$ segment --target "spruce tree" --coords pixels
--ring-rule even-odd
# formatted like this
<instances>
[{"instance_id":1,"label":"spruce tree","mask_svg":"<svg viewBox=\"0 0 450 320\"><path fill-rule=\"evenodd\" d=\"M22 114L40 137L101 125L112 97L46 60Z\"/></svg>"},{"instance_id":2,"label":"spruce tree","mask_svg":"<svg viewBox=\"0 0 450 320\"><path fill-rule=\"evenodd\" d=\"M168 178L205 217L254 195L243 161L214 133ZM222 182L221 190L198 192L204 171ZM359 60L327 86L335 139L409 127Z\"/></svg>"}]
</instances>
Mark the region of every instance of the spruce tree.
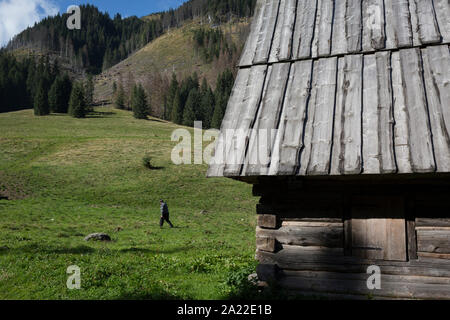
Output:
<instances>
[{"instance_id":1,"label":"spruce tree","mask_svg":"<svg viewBox=\"0 0 450 320\"><path fill-rule=\"evenodd\" d=\"M68 113L70 96L72 91L72 82L70 78L67 73L65 73L62 79L61 85L62 97L62 104L58 107L60 107L59 112L64 113Z\"/></svg>"},{"instance_id":2,"label":"spruce tree","mask_svg":"<svg viewBox=\"0 0 450 320\"><path fill-rule=\"evenodd\" d=\"M211 89L210 88L203 94L201 102L201 107L200 107L202 115L201 119L203 122L203 127L207 129L211 128L212 117L213 117L214 112L215 100L214 95Z\"/></svg>"},{"instance_id":3,"label":"spruce tree","mask_svg":"<svg viewBox=\"0 0 450 320\"><path fill-rule=\"evenodd\" d=\"M41 116L48 115L50 112L48 102L48 98L46 89L43 81L41 81L38 86L34 99L34 114L37 116Z\"/></svg>"},{"instance_id":4,"label":"spruce tree","mask_svg":"<svg viewBox=\"0 0 450 320\"><path fill-rule=\"evenodd\" d=\"M147 101L145 92L142 86L139 84L140 85L136 85L133 87L132 98L132 106L133 114L136 119L147 119L148 111Z\"/></svg>"},{"instance_id":5,"label":"spruce tree","mask_svg":"<svg viewBox=\"0 0 450 320\"><path fill-rule=\"evenodd\" d=\"M69 113L72 117L79 118L84 118L86 115L86 107L84 94L83 85L80 83L76 83L73 87L72 92L70 97L69 108Z\"/></svg>"},{"instance_id":6,"label":"spruce tree","mask_svg":"<svg viewBox=\"0 0 450 320\"><path fill-rule=\"evenodd\" d=\"M167 119L171 119L172 121L172 108L174 104L174 101L176 93L179 88L179 84L175 73L172 73L172 78L169 89L166 99L166 105L164 117L167 121Z\"/></svg>"},{"instance_id":7,"label":"spruce tree","mask_svg":"<svg viewBox=\"0 0 450 320\"><path fill-rule=\"evenodd\" d=\"M177 124L181 124L183 119L183 107L181 99L180 91L179 88L176 92L173 103L172 110L172 114L171 118L172 122L176 123Z\"/></svg>"},{"instance_id":8,"label":"spruce tree","mask_svg":"<svg viewBox=\"0 0 450 320\"><path fill-rule=\"evenodd\" d=\"M64 110L64 105L66 98L65 100L63 89L63 80L61 77L57 77L53 83L48 94L48 96L50 111L56 113L62 113Z\"/></svg>"},{"instance_id":9,"label":"spruce tree","mask_svg":"<svg viewBox=\"0 0 450 320\"><path fill-rule=\"evenodd\" d=\"M186 126L190 126L192 127L194 126L194 122L196 119L196 112L198 109L199 95L197 89L192 89L189 94L184 110L183 115L183 120L182 124Z\"/></svg>"},{"instance_id":10,"label":"spruce tree","mask_svg":"<svg viewBox=\"0 0 450 320\"><path fill-rule=\"evenodd\" d=\"M114 104L117 109L125 109L125 94L124 89L121 83L120 82L116 92Z\"/></svg>"}]
</instances>

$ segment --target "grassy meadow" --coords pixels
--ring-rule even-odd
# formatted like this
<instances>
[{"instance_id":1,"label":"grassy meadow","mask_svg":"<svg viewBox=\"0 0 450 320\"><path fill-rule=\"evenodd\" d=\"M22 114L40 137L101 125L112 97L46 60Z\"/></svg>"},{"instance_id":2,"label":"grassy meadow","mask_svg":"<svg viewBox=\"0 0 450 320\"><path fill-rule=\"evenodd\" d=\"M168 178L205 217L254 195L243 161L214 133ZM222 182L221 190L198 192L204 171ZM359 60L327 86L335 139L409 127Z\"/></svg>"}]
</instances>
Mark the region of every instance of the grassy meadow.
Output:
<instances>
[{"instance_id":1,"label":"grassy meadow","mask_svg":"<svg viewBox=\"0 0 450 320\"><path fill-rule=\"evenodd\" d=\"M170 157L172 149L177 143L171 141L171 134L178 126L155 119L136 121L129 112L106 107L96 109L95 113L85 119L74 119L66 115L34 116L32 110L0 114L0 213L0 299L225 299L237 293L229 281L239 273L246 274L254 268L255 217L254 210L257 200L251 194L251 186L228 179L206 179L207 165L173 165ZM175 229L159 228L159 198L167 200ZM69 290L66 286L67 277L66 270L72 264L81 268L81 290ZM84 237L93 232L106 232L112 237L112 242L85 242ZM150 170L141 163L145 154L150 154L155 169Z\"/></svg>"}]
</instances>

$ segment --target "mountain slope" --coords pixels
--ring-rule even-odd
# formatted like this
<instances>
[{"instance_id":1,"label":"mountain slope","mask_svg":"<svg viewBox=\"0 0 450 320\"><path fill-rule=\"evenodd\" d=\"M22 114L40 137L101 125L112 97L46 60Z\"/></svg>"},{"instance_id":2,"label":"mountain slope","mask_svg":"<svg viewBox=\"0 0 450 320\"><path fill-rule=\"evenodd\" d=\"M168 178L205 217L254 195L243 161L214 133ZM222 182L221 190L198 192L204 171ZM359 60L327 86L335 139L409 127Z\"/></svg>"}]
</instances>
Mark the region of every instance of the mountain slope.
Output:
<instances>
[{"instance_id":1,"label":"mountain slope","mask_svg":"<svg viewBox=\"0 0 450 320\"><path fill-rule=\"evenodd\" d=\"M228 68L234 68L238 60L249 30L249 19L241 19L220 25L202 24L201 19L196 19L179 28L172 29L150 43L126 59L96 77L96 100L110 100L113 95L113 82L127 82L131 74L134 81L144 83L156 74L169 78L174 71L180 79L197 72L200 79L205 78L214 87L218 74ZM212 61L205 61L194 41L194 31L202 28L206 30L220 29L228 43L233 43L235 50L231 58L223 54L219 58Z\"/></svg>"}]
</instances>

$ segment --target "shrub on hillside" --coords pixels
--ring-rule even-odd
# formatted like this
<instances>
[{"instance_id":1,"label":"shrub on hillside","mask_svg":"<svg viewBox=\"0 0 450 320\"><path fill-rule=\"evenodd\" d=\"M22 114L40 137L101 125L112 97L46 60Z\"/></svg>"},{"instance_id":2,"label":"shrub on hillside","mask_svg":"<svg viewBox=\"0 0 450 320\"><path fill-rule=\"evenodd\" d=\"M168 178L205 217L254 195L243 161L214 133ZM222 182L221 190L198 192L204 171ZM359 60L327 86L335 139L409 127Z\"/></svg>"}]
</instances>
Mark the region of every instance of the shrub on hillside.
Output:
<instances>
[{"instance_id":1,"label":"shrub on hillside","mask_svg":"<svg viewBox=\"0 0 450 320\"><path fill-rule=\"evenodd\" d=\"M149 169L153 169L152 160L151 156L147 154L143 157L142 162L144 166L145 167Z\"/></svg>"}]
</instances>

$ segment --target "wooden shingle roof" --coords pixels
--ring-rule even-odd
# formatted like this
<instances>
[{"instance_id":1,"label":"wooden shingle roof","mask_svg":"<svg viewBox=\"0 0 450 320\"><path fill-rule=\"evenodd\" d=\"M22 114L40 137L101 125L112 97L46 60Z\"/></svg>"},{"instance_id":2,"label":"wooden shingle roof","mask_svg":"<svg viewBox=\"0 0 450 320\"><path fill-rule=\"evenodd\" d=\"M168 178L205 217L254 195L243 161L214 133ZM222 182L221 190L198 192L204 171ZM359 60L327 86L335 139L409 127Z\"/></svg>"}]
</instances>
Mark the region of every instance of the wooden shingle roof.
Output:
<instances>
[{"instance_id":1,"label":"wooden shingle roof","mask_svg":"<svg viewBox=\"0 0 450 320\"><path fill-rule=\"evenodd\" d=\"M450 0L258 0L250 34L243 52L237 77L222 125L214 159L209 168L208 176L322 175L348 175L373 174L450 172Z\"/></svg>"}]
</instances>

